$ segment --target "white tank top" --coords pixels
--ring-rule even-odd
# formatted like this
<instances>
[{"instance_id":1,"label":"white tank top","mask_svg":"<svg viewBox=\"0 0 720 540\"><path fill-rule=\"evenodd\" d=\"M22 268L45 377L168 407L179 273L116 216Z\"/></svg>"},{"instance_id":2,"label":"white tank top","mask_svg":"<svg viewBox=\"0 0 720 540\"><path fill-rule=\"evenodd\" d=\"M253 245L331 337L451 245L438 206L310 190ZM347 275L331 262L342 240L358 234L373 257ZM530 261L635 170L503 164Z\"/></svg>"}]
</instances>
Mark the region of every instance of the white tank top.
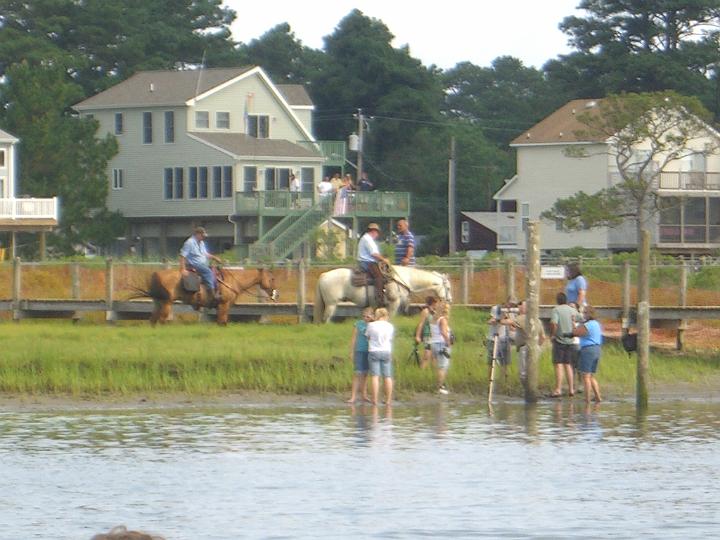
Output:
<instances>
[{"instance_id":1,"label":"white tank top","mask_svg":"<svg viewBox=\"0 0 720 540\"><path fill-rule=\"evenodd\" d=\"M445 343L444 337L442 335L439 322L444 317L440 317L439 319L430 324L430 343Z\"/></svg>"}]
</instances>

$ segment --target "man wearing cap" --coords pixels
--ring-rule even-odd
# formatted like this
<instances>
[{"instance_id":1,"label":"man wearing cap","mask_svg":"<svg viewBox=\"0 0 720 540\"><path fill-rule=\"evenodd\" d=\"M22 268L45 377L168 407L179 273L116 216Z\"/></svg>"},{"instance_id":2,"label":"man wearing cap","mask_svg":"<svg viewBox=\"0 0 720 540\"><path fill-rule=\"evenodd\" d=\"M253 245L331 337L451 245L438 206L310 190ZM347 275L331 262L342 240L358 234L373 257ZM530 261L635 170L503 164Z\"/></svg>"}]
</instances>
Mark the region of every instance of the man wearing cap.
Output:
<instances>
[{"instance_id":1,"label":"man wearing cap","mask_svg":"<svg viewBox=\"0 0 720 540\"><path fill-rule=\"evenodd\" d=\"M376 305L380 307L385 305L384 298L384 279L378 263L383 262L389 265L389 261L381 254L377 245L376 240L380 233L379 225L375 223L370 223L367 227L367 231L361 238L358 245L358 261L362 270L369 273L373 278L375 293Z\"/></svg>"},{"instance_id":2,"label":"man wearing cap","mask_svg":"<svg viewBox=\"0 0 720 540\"><path fill-rule=\"evenodd\" d=\"M181 249L179 258L181 274L185 276L189 274L189 269L193 269L200 275L202 282L206 285L214 299L218 299L216 278L208 263L208 258L220 263L222 262L220 258L208 252L205 243L205 238L207 238L207 231L202 227L197 227L191 236L186 240Z\"/></svg>"}]
</instances>

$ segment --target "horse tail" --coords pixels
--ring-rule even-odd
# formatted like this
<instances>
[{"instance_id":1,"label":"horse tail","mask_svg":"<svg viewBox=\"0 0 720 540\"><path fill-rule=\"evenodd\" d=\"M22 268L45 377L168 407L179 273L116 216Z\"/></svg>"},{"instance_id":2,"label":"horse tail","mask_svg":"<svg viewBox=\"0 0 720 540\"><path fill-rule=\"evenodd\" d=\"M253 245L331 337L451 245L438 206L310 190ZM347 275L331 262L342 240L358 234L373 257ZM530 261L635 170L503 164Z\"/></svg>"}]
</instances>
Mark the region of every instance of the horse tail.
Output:
<instances>
[{"instance_id":1,"label":"horse tail","mask_svg":"<svg viewBox=\"0 0 720 540\"><path fill-rule=\"evenodd\" d=\"M146 295L156 300L161 301L170 301L170 291L168 291L167 287L162 284L160 277L157 272L154 272L151 277L149 287Z\"/></svg>"},{"instance_id":2,"label":"horse tail","mask_svg":"<svg viewBox=\"0 0 720 540\"><path fill-rule=\"evenodd\" d=\"M322 277L321 275L317 282L316 286L314 302L313 317L313 322L317 324L324 322L323 320L325 309L325 303L323 297L321 284L322 282Z\"/></svg>"}]
</instances>

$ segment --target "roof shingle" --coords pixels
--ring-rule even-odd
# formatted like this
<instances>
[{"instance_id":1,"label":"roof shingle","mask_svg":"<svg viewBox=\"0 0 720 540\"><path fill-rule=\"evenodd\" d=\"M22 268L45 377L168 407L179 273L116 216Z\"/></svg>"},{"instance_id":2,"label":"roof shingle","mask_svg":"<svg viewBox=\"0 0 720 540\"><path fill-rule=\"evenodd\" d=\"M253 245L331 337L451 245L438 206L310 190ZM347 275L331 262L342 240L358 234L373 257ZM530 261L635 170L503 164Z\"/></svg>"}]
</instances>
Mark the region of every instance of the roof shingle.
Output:
<instances>
[{"instance_id":1,"label":"roof shingle","mask_svg":"<svg viewBox=\"0 0 720 540\"><path fill-rule=\"evenodd\" d=\"M515 145L550 144L580 142L600 142L605 139L590 140L586 137L579 138L575 132L587 130L587 126L578 121L577 116L584 113L596 114L599 110L599 106L602 100L598 99L578 99L569 102L515 138L510 144Z\"/></svg>"},{"instance_id":2,"label":"roof shingle","mask_svg":"<svg viewBox=\"0 0 720 540\"><path fill-rule=\"evenodd\" d=\"M245 134L235 133L193 132L189 132L188 134L216 147L220 148L236 156L267 157L322 158L319 152L304 147L286 140L276 139L259 139Z\"/></svg>"}]
</instances>

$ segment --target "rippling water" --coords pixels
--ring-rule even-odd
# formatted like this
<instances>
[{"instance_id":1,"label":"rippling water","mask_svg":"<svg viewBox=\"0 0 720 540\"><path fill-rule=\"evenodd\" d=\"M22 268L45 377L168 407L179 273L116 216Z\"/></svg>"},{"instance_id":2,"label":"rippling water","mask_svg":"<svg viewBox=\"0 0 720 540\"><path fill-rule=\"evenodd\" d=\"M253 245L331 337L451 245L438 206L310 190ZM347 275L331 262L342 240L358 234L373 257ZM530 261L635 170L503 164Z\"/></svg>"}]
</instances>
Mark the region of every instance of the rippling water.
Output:
<instances>
[{"instance_id":1,"label":"rippling water","mask_svg":"<svg viewBox=\"0 0 720 540\"><path fill-rule=\"evenodd\" d=\"M521 404L500 404L491 411L479 404L440 403L423 406L395 406L393 410L320 405L278 408L266 406L226 409L36 412L0 412L0 539L84 539L119 524L164 535L168 540L255 538L409 538L445 536L455 538L700 538L720 535L720 403L666 403L653 406L647 416L638 419L631 404L612 403L593 408L565 401L528 408Z\"/></svg>"}]
</instances>

